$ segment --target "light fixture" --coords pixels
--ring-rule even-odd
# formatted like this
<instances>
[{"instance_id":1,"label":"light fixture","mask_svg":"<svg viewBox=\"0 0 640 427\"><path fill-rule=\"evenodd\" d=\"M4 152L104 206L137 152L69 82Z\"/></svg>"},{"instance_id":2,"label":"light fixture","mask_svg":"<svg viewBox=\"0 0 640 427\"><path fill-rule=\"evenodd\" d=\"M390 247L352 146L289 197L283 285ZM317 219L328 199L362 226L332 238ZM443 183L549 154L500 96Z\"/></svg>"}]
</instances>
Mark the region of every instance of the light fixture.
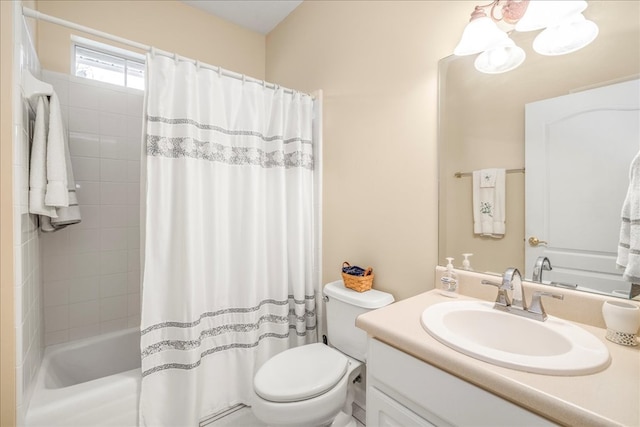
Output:
<instances>
[{"instance_id":1,"label":"light fixture","mask_svg":"<svg viewBox=\"0 0 640 427\"><path fill-rule=\"evenodd\" d=\"M526 53L510 39L508 34L515 30L521 32L545 29L534 39L533 48L539 54L552 56L570 53L589 45L598 35L598 26L591 21L586 20L582 13L587 7L586 1L580 0L496 0L486 5L476 6L459 42L454 51L454 55L463 56L481 53L474 62L475 68L484 73L503 73L517 68L525 59Z\"/></svg>"}]
</instances>

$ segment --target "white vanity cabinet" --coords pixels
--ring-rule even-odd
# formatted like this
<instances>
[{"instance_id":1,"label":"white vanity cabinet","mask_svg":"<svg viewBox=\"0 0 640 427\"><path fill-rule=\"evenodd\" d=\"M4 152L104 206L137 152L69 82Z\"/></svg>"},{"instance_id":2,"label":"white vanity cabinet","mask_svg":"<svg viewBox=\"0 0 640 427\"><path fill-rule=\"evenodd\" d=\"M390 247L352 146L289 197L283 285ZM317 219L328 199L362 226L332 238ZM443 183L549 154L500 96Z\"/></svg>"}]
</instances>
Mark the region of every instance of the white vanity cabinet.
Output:
<instances>
[{"instance_id":1,"label":"white vanity cabinet","mask_svg":"<svg viewBox=\"0 0 640 427\"><path fill-rule=\"evenodd\" d=\"M370 339L367 363L367 388L366 423L368 427L397 426L554 426L552 422L446 372L375 339Z\"/></svg>"}]
</instances>

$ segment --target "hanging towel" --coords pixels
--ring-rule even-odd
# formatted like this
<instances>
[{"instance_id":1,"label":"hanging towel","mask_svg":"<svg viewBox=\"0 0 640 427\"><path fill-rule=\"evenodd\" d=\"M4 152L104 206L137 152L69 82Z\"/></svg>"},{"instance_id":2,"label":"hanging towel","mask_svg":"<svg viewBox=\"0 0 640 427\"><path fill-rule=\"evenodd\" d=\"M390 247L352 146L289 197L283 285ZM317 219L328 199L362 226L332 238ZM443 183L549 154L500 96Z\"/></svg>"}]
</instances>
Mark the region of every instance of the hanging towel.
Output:
<instances>
[{"instance_id":1,"label":"hanging towel","mask_svg":"<svg viewBox=\"0 0 640 427\"><path fill-rule=\"evenodd\" d=\"M29 181L29 212L39 215L40 229L45 232L55 231L81 221L81 217L75 190L75 182L71 165L67 134L62 121L62 116L58 96L54 93L48 101L46 97L39 97L36 109L36 116L30 162Z\"/></svg>"},{"instance_id":2,"label":"hanging towel","mask_svg":"<svg viewBox=\"0 0 640 427\"><path fill-rule=\"evenodd\" d=\"M45 196L45 203L47 206L60 207L67 207L69 203L68 190L66 144L66 135L63 124L61 111L57 94L55 92L50 96L49 107L49 124L47 140L47 159L46 163L47 179L47 184Z\"/></svg>"},{"instance_id":3,"label":"hanging towel","mask_svg":"<svg viewBox=\"0 0 640 427\"><path fill-rule=\"evenodd\" d=\"M81 223L81 216L76 193L75 182L68 144L67 132L64 128L59 102L57 96L54 91L51 101L50 108L50 127L49 138L51 138L53 130L58 134L53 138L61 138L63 142L63 147L65 156L66 178L67 187L66 190L68 205L57 208L57 217L52 217L50 222L52 227L56 229L60 229L72 224ZM52 126L55 121L56 125Z\"/></svg>"},{"instance_id":4,"label":"hanging towel","mask_svg":"<svg viewBox=\"0 0 640 427\"><path fill-rule=\"evenodd\" d=\"M486 236L496 238L502 238L505 233L505 169L485 169L473 171L473 207L474 233L482 236Z\"/></svg>"},{"instance_id":5,"label":"hanging towel","mask_svg":"<svg viewBox=\"0 0 640 427\"><path fill-rule=\"evenodd\" d=\"M623 280L635 283L640 283L640 153L638 153L631 163L629 178L629 186L625 200L622 209L622 218L618 251L618 256L616 262L617 266L624 269Z\"/></svg>"},{"instance_id":6,"label":"hanging towel","mask_svg":"<svg viewBox=\"0 0 640 427\"><path fill-rule=\"evenodd\" d=\"M45 197L47 182L47 172L46 168L47 150L47 141L49 117L49 103L46 97L40 97L37 102L35 122L31 152L29 184L29 212L33 214L42 215L50 217L57 217L56 208L45 205Z\"/></svg>"}]
</instances>

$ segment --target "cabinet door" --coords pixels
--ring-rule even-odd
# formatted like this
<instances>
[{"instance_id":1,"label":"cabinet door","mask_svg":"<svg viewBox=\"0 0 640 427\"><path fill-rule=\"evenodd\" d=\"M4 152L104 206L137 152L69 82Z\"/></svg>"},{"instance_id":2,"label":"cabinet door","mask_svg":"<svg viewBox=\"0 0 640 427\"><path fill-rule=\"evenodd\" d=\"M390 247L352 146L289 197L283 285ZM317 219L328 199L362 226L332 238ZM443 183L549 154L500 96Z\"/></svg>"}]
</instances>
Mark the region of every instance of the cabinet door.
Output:
<instances>
[{"instance_id":1,"label":"cabinet door","mask_svg":"<svg viewBox=\"0 0 640 427\"><path fill-rule=\"evenodd\" d=\"M424 419L384 394L374 387L368 387L367 392L367 425L383 427L409 427L413 426L426 427L435 427L435 425Z\"/></svg>"}]
</instances>

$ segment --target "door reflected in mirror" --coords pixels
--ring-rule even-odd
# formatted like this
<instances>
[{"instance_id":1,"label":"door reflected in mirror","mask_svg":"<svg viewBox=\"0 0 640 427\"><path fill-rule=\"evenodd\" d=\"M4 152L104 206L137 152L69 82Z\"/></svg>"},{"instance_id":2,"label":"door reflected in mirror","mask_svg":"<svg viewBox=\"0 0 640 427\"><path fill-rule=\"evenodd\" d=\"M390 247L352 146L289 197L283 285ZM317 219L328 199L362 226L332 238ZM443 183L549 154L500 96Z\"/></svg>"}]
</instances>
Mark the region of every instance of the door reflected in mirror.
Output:
<instances>
[{"instance_id":1,"label":"door reflected in mirror","mask_svg":"<svg viewBox=\"0 0 640 427\"><path fill-rule=\"evenodd\" d=\"M439 215L439 263L443 266L447 256L455 257L454 265L459 268L462 262L462 253L473 253L471 265L474 270L499 274L508 267L518 267L531 280L536 256L525 260L525 247L529 246L528 237L536 237L541 241L550 241L550 247L563 249L568 245L554 243L545 231L525 231L525 205L532 203L525 188L525 175L529 173L528 164L525 173L506 174L505 235L499 239L475 235L473 231L472 196L472 180L466 173L481 169L489 168L522 169L525 165L525 127L525 105L548 99L636 79L640 74L640 2L612 1L590 1L585 15L600 27L600 35L591 45L569 55L548 58L532 51L531 44L537 33L513 33L512 38L527 51L527 59L521 67L505 74L489 75L477 72L473 65L474 57L447 57L440 62L439 127L439 172L440 192ZM581 149L580 141L572 141L564 154L557 145L551 150L555 166L545 162L541 166L544 170L564 164L568 175L576 165L576 176L592 173L606 175L623 175L627 178L624 187L607 190L607 186L598 189L602 203L607 203L619 212L611 225L610 212L604 217L590 220L589 229L584 231L570 217L562 217L563 212L574 215L576 209L583 209L589 202L578 197L590 191L589 184L577 185L582 181L566 180L547 203L545 214L555 216L546 221L561 227L575 226L573 231L579 237L591 232L597 236L585 246L594 254L611 253L611 241L617 243L622 203L616 192L626 192L629 165L634 156L624 152L629 159L621 172L619 161L606 158L603 151ZM544 273L543 280L580 285L593 291L610 294L621 289L618 285L583 270L583 278L570 278L562 275L567 265L567 257L554 253L550 258L553 271ZM556 199L564 197L571 203L571 210L558 205ZM628 152L637 153L640 136L635 134L635 147ZM598 232L610 233L615 230L613 237L600 238ZM620 282L624 293L630 289L630 284ZM604 147L614 151L614 142L608 141ZM458 172L465 173L462 177L456 178ZM618 135L611 131L611 138ZM635 92L636 101L640 94Z\"/></svg>"}]
</instances>

